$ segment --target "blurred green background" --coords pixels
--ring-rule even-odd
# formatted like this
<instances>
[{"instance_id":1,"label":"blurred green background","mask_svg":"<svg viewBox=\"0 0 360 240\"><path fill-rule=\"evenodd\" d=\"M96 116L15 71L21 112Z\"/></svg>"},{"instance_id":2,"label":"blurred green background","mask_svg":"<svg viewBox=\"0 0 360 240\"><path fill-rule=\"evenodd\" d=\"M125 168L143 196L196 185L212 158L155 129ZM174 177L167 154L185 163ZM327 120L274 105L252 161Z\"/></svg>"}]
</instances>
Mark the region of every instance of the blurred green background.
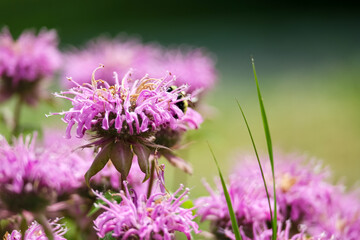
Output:
<instances>
[{"instance_id":1,"label":"blurred green background","mask_svg":"<svg viewBox=\"0 0 360 240\"><path fill-rule=\"evenodd\" d=\"M189 134L189 139L195 141L188 150L182 151L181 155L193 164L195 171L194 176L187 177L170 166L167 167L168 183L173 190L179 182L186 182L189 187L194 189L192 198L205 193L200 180L203 176L210 181L217 173L206 142L210 142L225 173L229 172L234 161L233 157L238 152L252 152L249 138L236 104L235 97L241 102L246 113L256 141L261 149L265 152L265 141L250 61L250 56L254 56L267 112L274 146L279 152L296 152L321 159L333 169L335 182L344 177L346 184L351 185L358 180L360 171L360 26L359 8L350 4L322 1L315 3L304 1L301 6L290 5L285 1L268 3L259 1L245 2L241 4L230 1L95 1L1 0L0 5L0 23L9 27L11 32L17 37L24 29L32 28L37 29L42 27L55 28L59 33L61 49L65 49L71 45L80 46L90 39L104 33L113 36L122 33L140 37L145 43L157 42L166 46L182 45L182 44L206 48L216 56L219 73L219 83L216 89L208 95L208 103L216 109L212 117L204 123L200 130ZM46 119L43 114L53 109L45 104L34 110L27 108L21 121L45 126L54 123L62 124L58 118ZM11 111L11 103L0 107Z\"/></svg>"}]
</instances>

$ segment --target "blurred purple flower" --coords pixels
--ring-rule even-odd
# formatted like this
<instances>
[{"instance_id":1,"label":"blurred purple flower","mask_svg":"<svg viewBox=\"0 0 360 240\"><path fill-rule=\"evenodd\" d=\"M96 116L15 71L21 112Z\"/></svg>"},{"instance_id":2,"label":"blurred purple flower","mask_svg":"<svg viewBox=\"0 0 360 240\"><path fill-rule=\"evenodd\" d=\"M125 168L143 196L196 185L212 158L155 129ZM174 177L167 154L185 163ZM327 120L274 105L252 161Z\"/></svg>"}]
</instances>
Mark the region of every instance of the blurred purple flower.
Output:
<instances>
[{"instance_id":1,"label":"blurred purple flower","mask_svg":"<svg viewBox=\"0 0 360 240\"><path fill-rule=\"evenodd\" d=\"M215 68L215 64L213 59L201 49L190 50L174 49L168 50L164 48L162 54L157 56L159 62L155 62L148 70L147 69L148 73L153 73L155 77L160 74L165 70L169 71L177 77L177 82L179 85L186 84L190 86L188 92L192 93L198 91L207 91L213 88L216 82L217 78L217 74Z\"/></svg>"},{"instance_id":2,"label":"blurred purple flower","mask_svg":"<svg viewBox=\"0 0 360 240\"><path fill-rule=\"evenodd\" d=\"M28 31L23 32L17 40L13 39L8 29L4 28L0 34L0 77L1 81L0 90L1 94L0 101L6 100L14 94L18 94L29 104L35 104L39 98L41 94L39 91L43 84L44 83L39 84L41 80L52 77L55 71L60 67L61 59L61 54L57 48L58 42L56 32L53 30L49 31L43 30L36 36L34 32Z\"/></svg>"},{"instance_id":3,"label":"blurred purple flower","mask_svg":"<svg viewBox=\"0 0 360 240\"><path fill-rule=\"evenodd\" d=\"M355 240L359 238L360 234L360 193L359 189L347 193L341 190L336 192L333 197L333 204L327 209L326 215L322 216L324 220L319 223L319 224L312 226L311 231L317 233L324 231L334 236L334 239L344 239Z\"/></svg>"},{"instance_id":4,"label":"blurred purple flower","mask_svg":"<svg viewBox=\"0 0 360 240\"><path fill-rule=\"evenodd\" d=\"M306 232L307 228L305 225L298 226L298 233L291 235L293 225L289 219L285 223L279 222L277 235L276 239L279 240L331 240L335 239L330 237L325 234L326 233L321 233L317 235L310 235ZM253 229L253 233L251 238L246 235L240 226L240 232L243 240L250 240L254 239L259 240L271 240L272 234L272 229L260 225L254 224ZM225 229L223 234L229 239L234 240L236 239L234 233L229 229Z\"/></svg>"},{"instance_id":5,"label":"blurred purple flower","mask_svg":"<svg viewBox=\"0 0 360 240\"><path fill-rule=\"evenodd\" d=\"M110 85L115 85L115 80L113 77L113 72L117 72L121 76L125 75L131 67L135 69L134 77L137 79L143 77L146 73L144 66L148 65L154 55L158 54L159 50L157 47L149 45L150 46L142 45L137 39L131 39L127 40L120 38L115 39L99 38L88 43L83 50L71 49L64 54L64 62L63 77L64 81L70 75L78 83L90 83L91 72L102 63L106 68L102 71L98 73L99 79L106 79ZM64 85L69 88L77 85L72 82L63 81ZM166 69L161 72L164 73Z\"/></svg>"},{"instance_id":6,"label":"blurred purple flower","mask_svg":"<svg viewBox=\"0 0 360 240\"><path fill-rule=\"evenodd\" d=\"M63 70L64 77L71 76L79 83L90 83L89 78L93 69L101 63L105 65L106 69L99 74L99 79L107 79L108 83L112 85L116 82L112 79L113 71L122 76L131 68L135 69L134 78L138 79L142 77L146 74L156 78L161 78L164 72L168 71L177 76L179 85L186 84L190 86L188 92L192 93L197 90L208 90L213 87L217 79L217 75L213 58L203 50L199 49L192 50L176 49L168 49L152 44L142 44L139 40L121 37L113 39L103 38L99 38L89 42L83 50L76 50L72 49L65 54L65 66ZM66 86L75 86L73 82L64 82Z\"/></svg>"},{"instance_id":7,"label":"blurred purple flower","mask_svg":"<svg viewBox=\"0 0 360 240\"><path fill-rule=\"evenodd\" d=\"M103 66L94 70L90 84L81 85L70 78L77 86L55 96L71 101L73 106L70 110L59 113L54 113L50 115L64 115L64 120L68 125L66 132L67 139L71 137L71 128L77 124L76 131L77 137L82 138L86 132L90 132L95 141L82 147L94 146L101 149L97 155L86 175L86 182L104 167L110 159L125 180L130 170L134 154L137 156L139 166L146 179L150 176L149 161L150 155L155 153L157 148L166 148L167 146L156 144L156 133L167 128L179 131L184 131L188 128L197 128L202 121L201 116L191 109L181 109L178 103L188 100L191 96L182 96L187 87L183 85L176 88L170 88L176 79L170 76L160 79L149 78L148 76L138 80L131 80L131 72L127 73L120 82L115 72L115 85L110 86L105 80L95 80L95 71ZM187 165L183 164L183 169L187 170ZM186 117L188 111L192 118ZM73 99L66 95L74 95Z\"/></svg>"},{"instance_id":8,"label":"blurred purple flower","mask_svg":"<svg viewBox=\"0 0 360 240\"><path fill-rule=\"evenodd\" d=\"M187 199L188 189L181 193L183 186L180 187L174 194L170 195L166 193L156 193L151 195L148 200L144 194L137 195L134 191L131 195L125 182L125 194L122 190L119 194L123 200L119 203L110 201L100 194L95 192L99 199L105 202L106 205L98 205L105 210L94 222L96 231L98 232L98 236L102 238L106 235L110 233L113 237L126 240L135 238L140 240L149 239L174 239L174 234L176 231L184 233L188 239L191 239L191 232L199 233L198 226L193 220L195 217L192 212L193 209L185 209L180 207ZM181 194L177 197L175 196Z\"/></svg>"},{"instance_id":9,"label":"blurred purple flower","mask_svg":"<svg viewBox=\"0 0 360 240\"><path fill-rule=\"evenodd\" d=\"M283 156L279 155L275 159L277 199L278 219L279 224L285 225L286 220L290 220L292 226L288 232L290 237L295 236L300 233L299 228L300 224L306 226L305 233L314 236L337 236L339 229L335 224L329 224L330 219L339 215L344 216L341 218L336 217L336 219L348 223L357 215L353 212L349 214L343 214L347 212L339 208L341 202L346 202L348 196L341 191L341 186L333 185L325 181L329 175L328 171L321 169L319 164L310 164L304 165L304 159L300 157L288 156ZM240 163L234 172L229 177L229 181L228 190L233 203L234 210L244 235L251 238L262 232L266 231L270 223L270 215L266 195L262 181L259 168L255 157L248 157L245 162ZM199 198L196 202L199 207L198 214L202 217L202 221L207 220L212 220L212 230L217 234L223 235L226 230L231 229L231 224L225 199L223 193L221 185L217 184L218 192L214 192L206 182L205 185L211 196ZM268 160L263 164L264 174L268 184L271 183L271 170ZM351 224L348 224L346 230L340 234L341 238L352 239L347 232L353 232ZM352 199L352 209L359 208L359 199ZM269 191L271 199L272 192ZM328 228L322 226L327 224Z\"/></svg>"},{"instance_id":10,"label":"blurred purple flower","mask_svg":"<svg viewBox=\"0 0 360 240\"><path fill-rule=\"evenodd\" d=\"M38 222L33 222L26 232L24 238L22 238L22 234L18 231L16 230L12 231L11 234L8 233L4 235L4 240L23 240L21 239L28 240L45 240L49 239L46 236L42 226L37 223ZM58 219L54 221L50 222L54 236L54 240L66 240L63 236L67 231L67 229L63 227L63 225L57 223Z\"/></svg>"},{"instance_id":11,"label":"blurred purple flower","mask_svg":"<svg viewBox=\"0 0 360 240\"><path fill-rule=\"evenodd\" d=\"M54 201L58 195L72 192L82 184L83 171L79 168L78 163L79 156L75 153L65 153L62 149L48 146L40 147L35 144L36 134L34 134L33 139L28 135L24 140L21 136L14 140L13 146L9 145L7 141L2 137L0 141L0 157L2 161L0 165L0 198L7 206L12 211L18 212L24 209L31 211L43 210L46 206Z\"/></svg>"}]
</instances>

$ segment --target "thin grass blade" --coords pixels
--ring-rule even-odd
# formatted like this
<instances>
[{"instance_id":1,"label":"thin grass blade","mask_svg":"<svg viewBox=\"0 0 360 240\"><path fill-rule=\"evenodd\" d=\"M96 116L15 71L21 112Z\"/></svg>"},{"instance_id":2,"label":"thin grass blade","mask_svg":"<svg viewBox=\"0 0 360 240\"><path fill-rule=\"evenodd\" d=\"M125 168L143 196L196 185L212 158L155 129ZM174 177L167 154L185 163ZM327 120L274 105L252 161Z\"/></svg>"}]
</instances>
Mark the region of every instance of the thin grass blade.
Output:
<instances>
[{"instance_id":1,"label":"thin grass blade","mask_svg":"<svg viewBox=\"0 0 360 240\"><path fill-rule=\"evenodd\" d=\"M232 205L232 204L229 193L228 191L223 177L217 160L213 151L209 143L208 145L210 150L217 167L218 171L221 181L224 193L228 208L231 221L233 230L235 237L236 240L242 240L242 238L240 234L239 228L234 211Z\"/></svg>"},{"instance_id":2,"label":"thin grass blade","mask_svg":"<svg viewBox=\"0 0 360 240\"><path fill-rule=\"evenodd\" d=\"M262 178L264 185L267 197L270 213L271 218L271 222L273 222L273 215L272 210L269 193L268 190L265 177L263 171L263 170L258 153L253 136L248 123L245 115L238 100L236 99L239 109L240 110L245 123L251 140L255 153L258 163L261 173Z\"/></svg>"},{"instance_id":3,"label":"thin grass blade","mask_svg":"<svg viewBox=\"0 0 360 240\"><path fill-rule=\"evenodd\" d=\"M253 58L251 59L252 63L253 71L256 84L259 102L260 108L266 139L269 157L271 165L272 175L273 180L274 204L274 209L272 219L272 240L275 240L277 236L277 209L276 196L275 175L274 166L273 151L272 144L269 127L264 105L263 100L260 89L256 72L254 60Z\"/></svg>"}]
</instances>

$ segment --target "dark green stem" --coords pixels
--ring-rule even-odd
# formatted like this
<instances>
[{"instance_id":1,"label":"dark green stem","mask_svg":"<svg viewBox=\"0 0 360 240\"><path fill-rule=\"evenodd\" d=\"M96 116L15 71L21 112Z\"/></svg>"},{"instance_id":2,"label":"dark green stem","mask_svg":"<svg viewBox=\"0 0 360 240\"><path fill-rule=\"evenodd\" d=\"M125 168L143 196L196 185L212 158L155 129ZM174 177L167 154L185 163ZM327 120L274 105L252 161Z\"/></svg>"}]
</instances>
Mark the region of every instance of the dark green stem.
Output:
<instances>
[{"instance_id":1,"label":"dark green stem","mask_svg":"<svg viewBox=\"0 0 360 240\"><path fill-rule=\"evenodd\" d=\"M24 240L25 238L25 233L28 227L28 224L26 218L23 213L19 214L21 215L20 230L22 237L21 239Z\"/></svg>"},{"instance_id":2,"label":"dark green stem","mask_svg":"<svg viewBox=\"0 0 360 240\"><path fill-rule=\"evenodd\" d=\"M22 97L20 95L16 103L14 111L13 122L14 124L13 129L11 135L13 136L17 136L19 134L20 130L20 125L21 111L24 101Z\"/></svg>"},{"instance_id":3,"label":"dark green stem","mask_svg":"<svg viewBox=\"0 0 360 240\"><path fill-rule=\"evenodd\" d=\"M124 181L125 180L127 179L123 179L122 175L120 173L120 190L121 190L125 192L125 188Z\"/></svg>"},{"instance_id":4,"label":"dark green stem","mask_svg":"<svg viewBox=\"0 0 360 240\"><path fill-rule=\"evenodd\" d=\"M147 194L147 198L149 198L151 194L154 180L155 170L155 163L153 160L151 163L151 168L149 182Z\"/></svg>"},{"instance_id":5,"label":"dark green stem","mask_svg":"<svg viewBox=\"0 0 360 240\"><path fill-rule=\"evenodd\" d=\"M41 213L36 215L36 219L37 221L43 228L47 238L50 240L54 240L54 236L52 230L52 228L50 224L46 218L44 214Z\"/></svg>"}]
</instances>

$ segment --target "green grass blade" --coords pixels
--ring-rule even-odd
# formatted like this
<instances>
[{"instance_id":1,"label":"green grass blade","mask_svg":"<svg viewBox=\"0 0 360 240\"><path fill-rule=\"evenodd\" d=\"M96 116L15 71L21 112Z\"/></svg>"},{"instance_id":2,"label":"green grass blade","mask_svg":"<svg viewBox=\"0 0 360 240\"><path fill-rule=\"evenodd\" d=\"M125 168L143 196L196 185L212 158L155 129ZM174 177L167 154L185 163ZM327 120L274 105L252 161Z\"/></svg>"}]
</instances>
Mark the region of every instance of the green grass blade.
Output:
<instances>
[{"instance_id":1,"label":"green grass blade","mask_svg":"<svg viewBox=\"0 0 360 240\"><path fill-rule=\"evenodd\" d=\"M213 151L209 143L208 145L210 150L217 167L218 171L221 181L222 185L228 208L231 221L235 237L236 240L242 240L242 238L240 234L239 228L234 211L233 209L231 200L223 177L217 160Z\"/></svg>"},{"instance_id":2,"label":"green grass blade","mask_svg":"<svg viewBox=\"0 0 360 240\"><path fill-rule=\"evenodd\" d=\"M268 201L269 209L270 210L271 222L273 222L273 217L272 210L269 193L268 190L265 177L263 171L263 170L258 153L252 133L249 126L245 115L238 100L236 99L239 109L240 110L245 123L251 140L255 153L257 159L264 185Z\"/></svg>"},{"instance_id":3,"label":"green grass blade","mask_svg":"<svg viewBox=\"0 0 360 240\"><path fill-rule=\"evenodd\" d=\"M275 175L274 166L273 151L272 144L269 127L265 110L258 81L255 66L254 60L252 57L252 64L254 76L256 84L259 102L264 129L267 145L269 157L271 165L272 174L273 180L274 204L274 208L272 220L272 240L275 240L277 236L277 209L276 196Z\"/></svg>"}]
</instances>

